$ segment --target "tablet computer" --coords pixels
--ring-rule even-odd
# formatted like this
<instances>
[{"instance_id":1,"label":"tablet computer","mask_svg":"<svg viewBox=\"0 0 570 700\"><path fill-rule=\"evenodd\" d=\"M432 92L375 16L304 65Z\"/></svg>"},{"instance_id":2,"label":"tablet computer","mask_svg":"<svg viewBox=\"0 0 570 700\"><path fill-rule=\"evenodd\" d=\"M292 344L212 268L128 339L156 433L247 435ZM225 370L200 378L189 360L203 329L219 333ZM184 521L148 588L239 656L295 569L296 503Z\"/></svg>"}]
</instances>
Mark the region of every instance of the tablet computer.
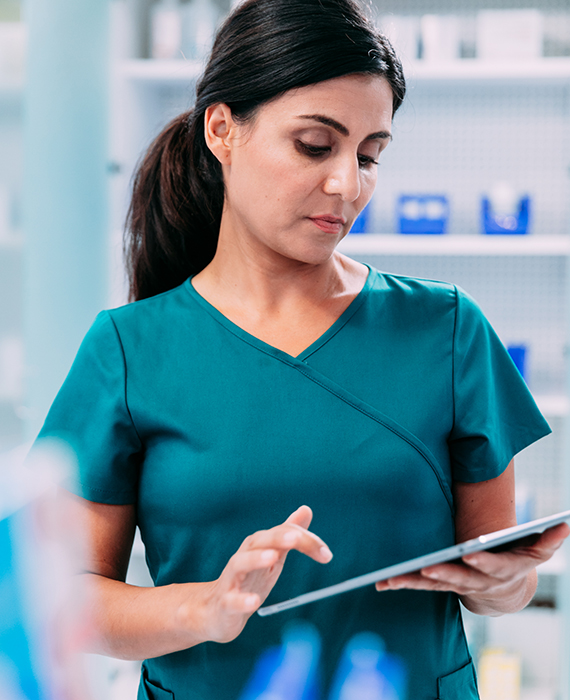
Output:
<instances>
[{"instance_id":1,"label":"tablet computer","mask_svg":"<svg viewBox=\"0 0 570 700\"><path fill-rule=\"evenodd\" d=\"M283 602L259 608L257 612L260 616L270 615L368 585L393 577L417 571L425 567L459 559L465 555L484 550L495 551L502 551L530 544L537 540L541 533L547 529L570 519L570 509L553 515L497 531L403 562L374 571L319 590L313 591Z\"/></svg>"}]
</instances>

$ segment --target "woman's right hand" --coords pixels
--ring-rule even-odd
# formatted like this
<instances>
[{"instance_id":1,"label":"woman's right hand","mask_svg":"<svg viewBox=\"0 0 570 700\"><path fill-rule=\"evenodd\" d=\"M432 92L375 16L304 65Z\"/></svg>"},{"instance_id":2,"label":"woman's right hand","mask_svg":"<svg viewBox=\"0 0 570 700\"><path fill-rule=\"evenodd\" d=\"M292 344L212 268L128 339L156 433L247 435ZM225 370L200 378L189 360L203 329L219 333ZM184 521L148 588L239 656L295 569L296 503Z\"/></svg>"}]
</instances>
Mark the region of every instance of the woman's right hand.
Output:
<instances>
[{"instance_id":1,"label":"woman's right hand","mask_svg":"<svg viewBox=\"0 0 570 700\"><path fill-rule=\"evenodd\" d=\"M302 506L279 525L266 531L259 531L246 538L238 550L231 558L218 579L205 585L204 628L205 639L218 642L230 642L239 635L250 617L266 599L279 577L289 551L296 550L305 554L320 563L328 563L332 558L332 554L324 542L308 529L312 519L312 510L307 506Z\"/></svg>"}]
</instances>

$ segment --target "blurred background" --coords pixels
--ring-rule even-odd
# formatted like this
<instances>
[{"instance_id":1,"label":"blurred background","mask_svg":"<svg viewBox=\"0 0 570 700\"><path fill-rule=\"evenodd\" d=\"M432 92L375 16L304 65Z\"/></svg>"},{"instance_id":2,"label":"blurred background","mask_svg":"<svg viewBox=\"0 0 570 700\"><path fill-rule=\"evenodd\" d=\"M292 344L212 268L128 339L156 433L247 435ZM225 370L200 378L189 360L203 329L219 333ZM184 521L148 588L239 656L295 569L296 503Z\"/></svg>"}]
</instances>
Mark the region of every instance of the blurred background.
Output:
<instances>
[{"instance_id":1,"label":"blurred background","mask_svg":"<svg viewBox=\"0 0 570 700\"><path fill-rule=\"evenodd\" d=\"M474 295L494 325L552 427L554 433L517 458L517 508L521 522L570 507L570 404L568 383L570 240L570 0L376 0L370 3L377 25L391 38L404 62L409 94L394 123L394 140L380 164L377 193L342 245L342 251L381 269L455 282ZM83 338L98 311L127 302L120 241L133 169L143 150L171 117L188 108L215 29L230 9L230 0L0 0L0 454L34 438ZM466 614L465 623L478 664L482 700L570 700L570 552L563 552L540 570L539 592L530 607L516 615L487 620ZM92 658L95 698L135 698L138 665ZM149 584L141 542L137 543L128 580Z\"/></svg>"}]
</instances>

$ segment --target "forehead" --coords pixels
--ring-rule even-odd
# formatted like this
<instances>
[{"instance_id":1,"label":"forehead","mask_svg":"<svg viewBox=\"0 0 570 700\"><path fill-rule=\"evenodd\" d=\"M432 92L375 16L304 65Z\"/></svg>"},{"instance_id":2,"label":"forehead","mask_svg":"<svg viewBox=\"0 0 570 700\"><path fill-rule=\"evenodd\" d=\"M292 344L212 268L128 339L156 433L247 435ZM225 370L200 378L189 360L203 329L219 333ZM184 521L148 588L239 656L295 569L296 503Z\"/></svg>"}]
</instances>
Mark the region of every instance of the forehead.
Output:
<instances>
[{"instance_id":1,"label":"forehead","mask_svg":"<svg viewBox=\"0 0 570 700\"><path fill-rule=\"evenodd\" d=\"M321 114L337 121L347 127L350 132L364 130L366 134L379 131L389 131L392 118L392 105L393 95L389 84L386 79L380 76L350 75L291 90L263 106L258 116L279 124L285 120L296 120L303 115L312 114Z\"/></svg>"}]
</instances>

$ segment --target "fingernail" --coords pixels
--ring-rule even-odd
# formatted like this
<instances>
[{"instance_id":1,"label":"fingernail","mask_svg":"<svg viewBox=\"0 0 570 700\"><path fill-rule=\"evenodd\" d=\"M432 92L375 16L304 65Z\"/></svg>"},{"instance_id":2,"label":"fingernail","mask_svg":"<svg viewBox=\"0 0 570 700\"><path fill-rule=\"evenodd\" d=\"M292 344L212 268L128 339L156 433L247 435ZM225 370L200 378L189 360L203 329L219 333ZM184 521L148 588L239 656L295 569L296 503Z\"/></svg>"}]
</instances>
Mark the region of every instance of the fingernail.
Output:
<instances>
[{"instance_id":1,"label":"fingernail","mask_svg":"<svg viewBox=\"0 0 570 700\"><path fill-rule=\"evenodd\" d=\"M321 559L322 559L324 563L328 563L333 558L333 554L327 546L322 546L319 551Z\"/></svg>"},{"instance_id":2,"label":"fingernail","mask_svg":"<svg viewBox=\"0 0 570 700\"><path fill-rule=\"evenodd\" d=\"M423 572L423 575L431 579L433 579L438 580L440 577L439 573L435 572Z\"/></svg>"},{"instance_id":3,"label":"fingernail","mask_svg":"<svg viewBox=\"0 0 570 700\"><path fill-rule=\"evenodd\" d=\"M246 597L245 602L246 606L249 607L254 607L256 606L258 601L256 595L251 595Z\"/></svg>"},{"instance_id":4,"label":"fingernail","mask_svg":"<svg viewBox=\"0 0 570 700\"><path fill-rule=\"evenodd\" d=\"M274 558L274 551L272 550L266 550L261 553L261 559L264 561L268 561Z\"/></svg>"}]
</instances>

